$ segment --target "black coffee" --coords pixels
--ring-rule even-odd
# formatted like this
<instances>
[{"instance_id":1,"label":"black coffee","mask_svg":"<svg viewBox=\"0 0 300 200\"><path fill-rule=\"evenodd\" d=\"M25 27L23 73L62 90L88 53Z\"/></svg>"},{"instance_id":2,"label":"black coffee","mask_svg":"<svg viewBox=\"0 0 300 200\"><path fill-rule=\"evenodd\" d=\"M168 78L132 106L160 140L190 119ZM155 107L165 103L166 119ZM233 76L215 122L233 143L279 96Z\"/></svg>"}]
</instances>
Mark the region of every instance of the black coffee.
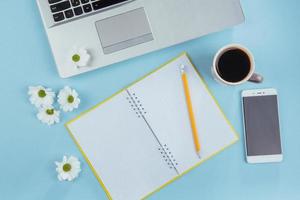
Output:
<instances>
[{"instance_id":1,"label":"black coffee","mask_svg":"<svg viewBox=\"0 0 300 200\"><path fill-rule=\"evenodd\" d=\"M238 82L242 80L249 74L251 67L251 62L249 56L243 51L239 49L230 49L232 50L228 50L221 55L217 63L217 71L220 77L226 81L231 82Z\"/></svg>"}]
</instances>

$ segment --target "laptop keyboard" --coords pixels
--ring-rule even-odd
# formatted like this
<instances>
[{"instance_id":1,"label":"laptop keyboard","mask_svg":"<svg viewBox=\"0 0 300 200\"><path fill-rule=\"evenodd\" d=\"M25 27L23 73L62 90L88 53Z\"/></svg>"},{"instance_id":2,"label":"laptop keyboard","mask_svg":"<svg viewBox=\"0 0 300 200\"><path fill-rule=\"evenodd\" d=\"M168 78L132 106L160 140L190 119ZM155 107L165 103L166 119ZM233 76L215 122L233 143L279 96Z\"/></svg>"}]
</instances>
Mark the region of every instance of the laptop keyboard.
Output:
<instances>
[{"instance_id":1,"label":"laptop keyboard","mask_svg":"<svg viewBox=\"0 0 300 200\"><path fill-rule=\"evenodd\" d=\"M65 21L69 19L74 18L99 11L114 5L125 2L130 0L48 0L53 17L54 21L57 22Z\"/></svg>"}]
</instances>

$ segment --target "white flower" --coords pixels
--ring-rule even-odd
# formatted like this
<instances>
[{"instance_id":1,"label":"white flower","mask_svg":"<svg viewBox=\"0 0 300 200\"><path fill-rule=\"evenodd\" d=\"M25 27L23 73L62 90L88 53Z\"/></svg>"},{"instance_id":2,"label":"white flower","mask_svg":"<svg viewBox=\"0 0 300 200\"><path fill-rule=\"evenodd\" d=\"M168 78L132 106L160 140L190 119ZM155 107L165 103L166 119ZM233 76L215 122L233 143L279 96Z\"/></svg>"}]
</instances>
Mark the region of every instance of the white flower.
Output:
<instances>
[{"instance_id":1,"label":"white flower","mask_svg":"<svg viewBox=\"0 0 300 200\"><path fill-rule=\"evenodd\" d=\"M53 89L42 87L44 86L38 86L32 87L31 85L28 90L28 95L30 96L30 100L31 104L35 105L38 109L39 108L43 106L49 106L53 104L55 96L55 93L51 90Z\"/></svg>"},{"instance_id":2,"label":"white flower","mask_svg":"<svg viewBox=\"0 0 300 200\"><path fill-rule=\"evenodd\" d=\"M68 158L65 156L63 156L63 158L62 162L55 162L56 166L56 170L58 173L57 178L61 181L66 180L71 181L77 177L78 177L79 174L81 170L80 166L80 162L77 157L71 156Z\"/></svg>"},{"instance_id":3,"label":"white flower","mask_svg":"<svg viewBox=\"0 0 300 200\"><path fill-rule=\"evenodd\" d=\"M74 66L79 67L86 67L88 64L90 60L91 56L86 49L82 48L76 48L76 47L72 49L71 53L69 58L71 62L72 62Z\"/></svg>"},{"instance_id":4,"label":"white flower","mask_svg":"<svg viewBox=\"0 0 300 200\"><path fill-rule=\"evenodd\" d=\"M60 108L64 111L67 112L71 111L76 108L78 108L79 104L80 104L80 100L78 97L78 93L73 89L68 86L66 86L62 89L61 89L58 95L58 103L60 104Z\"/></svg>"},{"instance_id":5,"label":"white flower","mask_svg":"<svg viewBox=\"0 0 300 200\"><path fill-rule=\"evenodd\" d=\"M61 112L56 110L52 107L54 106L48 106L40 108L38 114L37 113L37 118L44 123L49 125L53 125L55 123L59 123L60 119L59 120L60 113Z\"/></svg>"}]
</instances>

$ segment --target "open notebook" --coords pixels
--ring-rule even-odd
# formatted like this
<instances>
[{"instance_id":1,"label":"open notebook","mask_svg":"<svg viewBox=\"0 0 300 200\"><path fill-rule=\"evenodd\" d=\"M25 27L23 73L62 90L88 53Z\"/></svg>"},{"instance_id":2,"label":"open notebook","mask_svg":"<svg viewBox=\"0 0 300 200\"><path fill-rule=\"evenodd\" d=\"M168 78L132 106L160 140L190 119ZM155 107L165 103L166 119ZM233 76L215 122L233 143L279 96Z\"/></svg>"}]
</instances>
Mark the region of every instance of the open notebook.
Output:
<instances>
[{"instance_id":1,"label":"open notebook","mask_svg":"<svg viewBox=\"0 0 300 200\"><path fill-rule=\"evenodd\" d=\"M210 157L237 141L238 137L217 104L200 75L190 61L186 53L184 53L113 96L66 124L68 130L86 159L109 198L131 200L144 198L166 185ZM180 70L180 64L185 64L201 145L201 153L200 157L196 154L184 93Z\"/></svg>"}]
</instances>

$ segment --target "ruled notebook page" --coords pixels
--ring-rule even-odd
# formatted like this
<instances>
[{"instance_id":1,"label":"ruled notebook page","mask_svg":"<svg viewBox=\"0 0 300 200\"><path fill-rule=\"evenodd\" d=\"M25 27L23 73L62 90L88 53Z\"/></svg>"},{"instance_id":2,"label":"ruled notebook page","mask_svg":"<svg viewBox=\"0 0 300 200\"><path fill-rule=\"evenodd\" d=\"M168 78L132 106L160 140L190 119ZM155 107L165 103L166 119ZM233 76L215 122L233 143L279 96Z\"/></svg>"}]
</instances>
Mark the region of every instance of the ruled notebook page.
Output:
<instances>
[{"instance_id":1,"label":"ruled notebook page","mask_svg":"<svg viewBox=\"0 0 300 200\"><path fill-rule=\"evenodd\" d=\"M131 93L135 93L143 106L147 110L146 121L150 124L152 129L170 156L172 162L180 174L187 170L201 161L201 159L206 159L234 142L238 139L230 125L227 122L224 116L214 100L209 93L204 84L186 55L182 56L160 69L155 73L147 77L142 81L128 88ZM186 66L186 70L197 126L201 146L200 157L196 154L189 118L179 66L182 64Z\"/></svg>"},{"instance_id":2,"label":"ruled notebook page","mask_svg":"<svg viewBox=\"0 0 300 200\"><path fill-rule=\"evenodd\" d=\"M176 171L168 165L161 152L159 144L148 127L143 118L138 116L127 91L124 91L113 98L67 125L75 138L88 158L96 172L103 182L113 199L126 199L130 200L139 199L151 192L177 175Z\"/></svg>"}]
</instances>

